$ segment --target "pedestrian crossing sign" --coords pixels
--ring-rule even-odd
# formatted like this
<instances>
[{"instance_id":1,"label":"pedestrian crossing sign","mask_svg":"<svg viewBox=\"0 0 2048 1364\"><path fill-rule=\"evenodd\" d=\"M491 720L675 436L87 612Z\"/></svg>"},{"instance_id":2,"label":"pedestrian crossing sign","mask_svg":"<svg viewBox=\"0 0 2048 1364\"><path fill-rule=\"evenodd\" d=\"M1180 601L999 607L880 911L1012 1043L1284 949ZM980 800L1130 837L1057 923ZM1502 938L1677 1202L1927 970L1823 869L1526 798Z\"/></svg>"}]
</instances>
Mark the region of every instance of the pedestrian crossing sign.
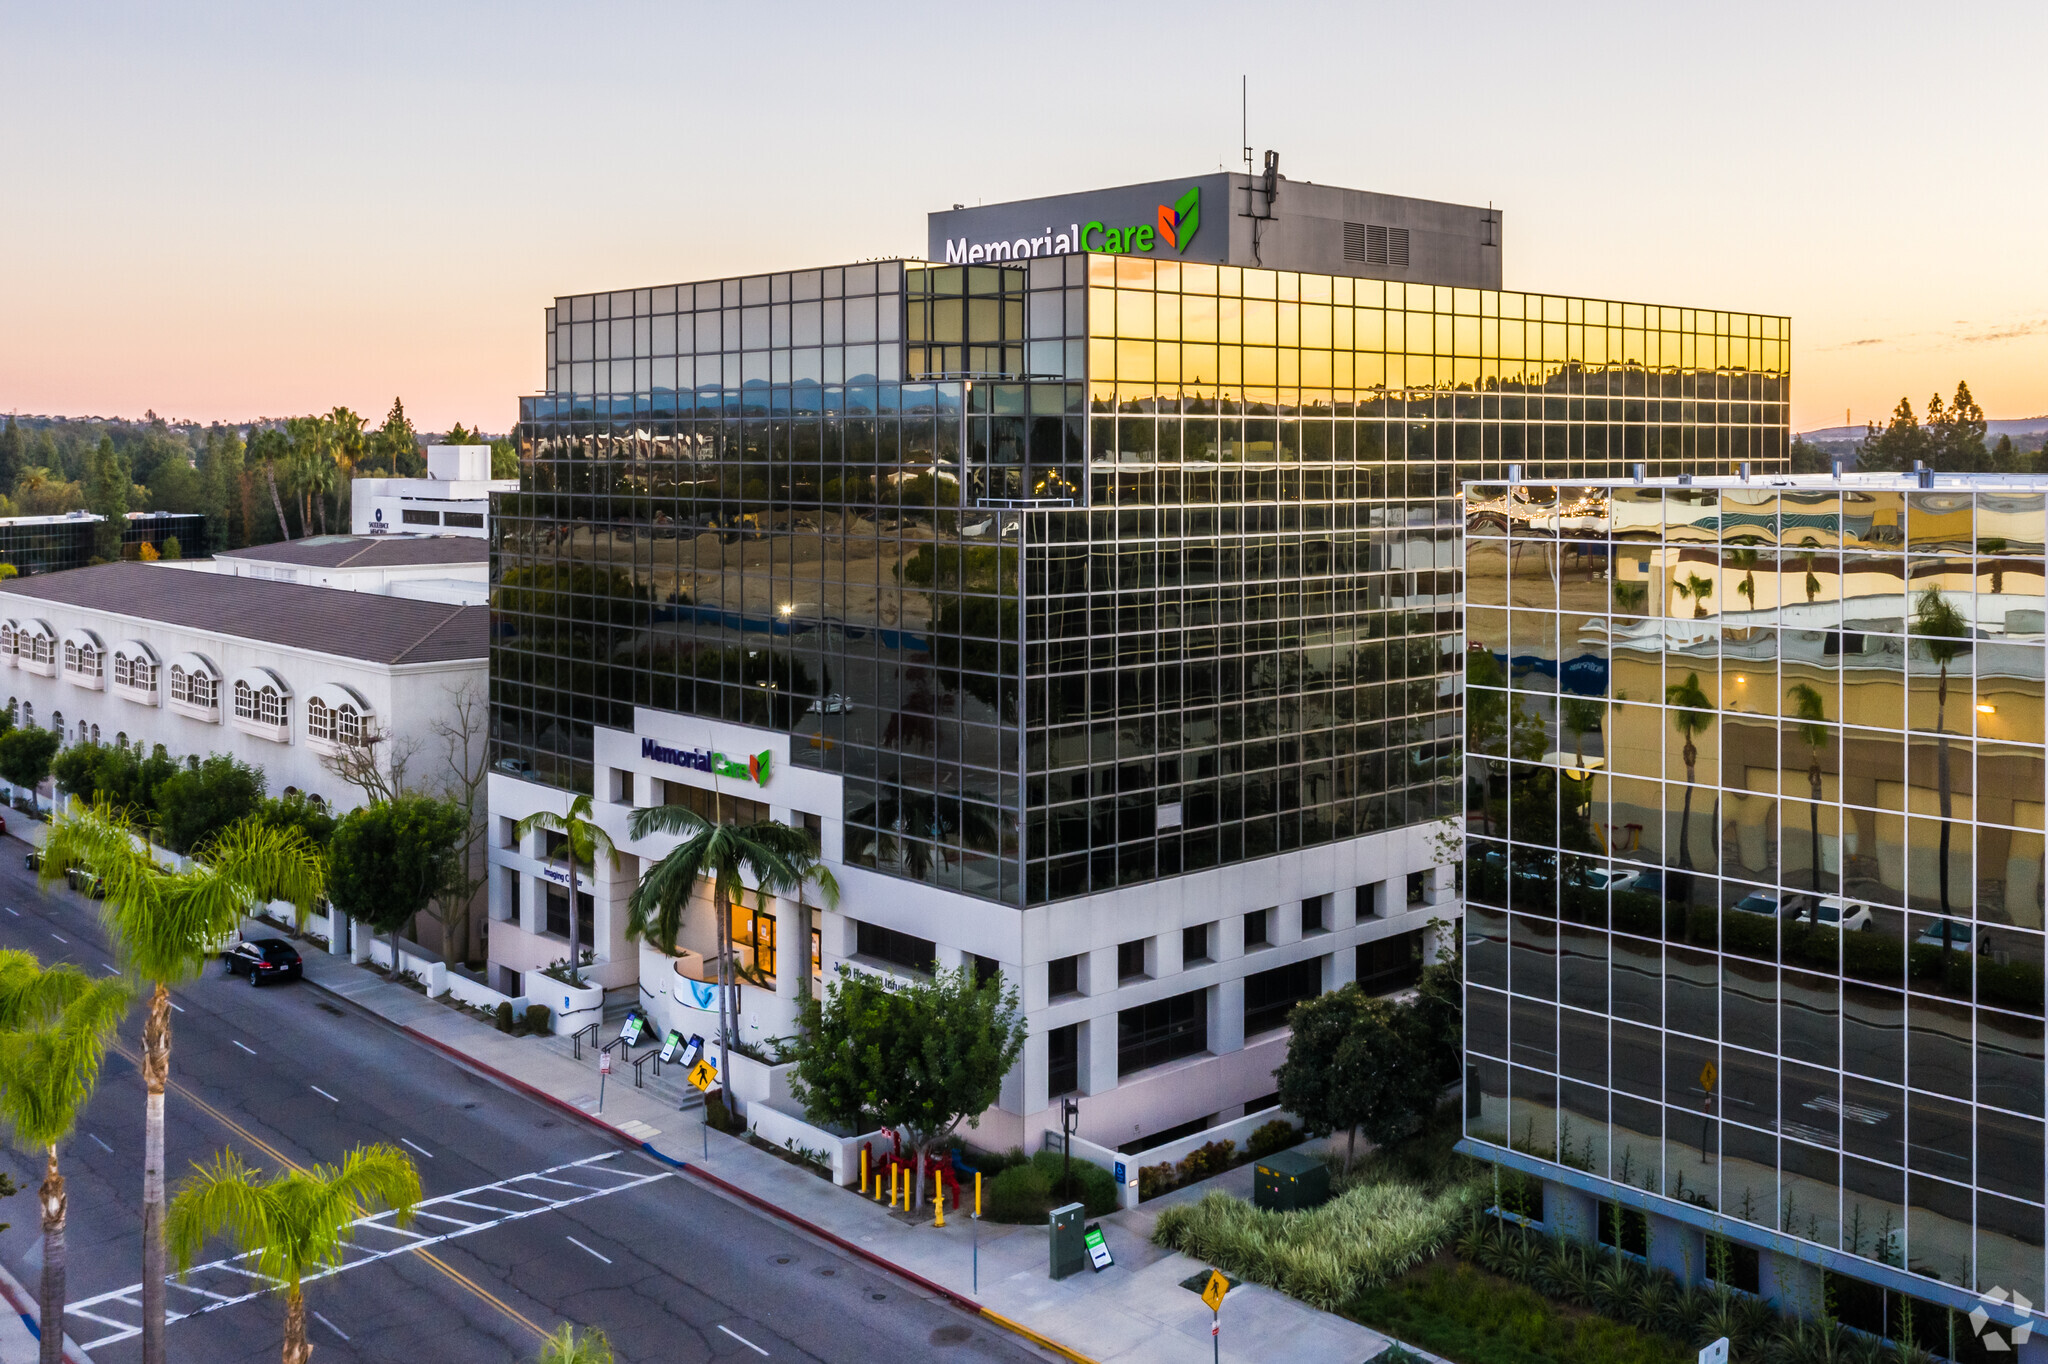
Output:
<instances>
[{"instance_id":1,"label":"pedestrian crossing sign","mask_svg":"<svg viewBox=\"0 0 2048 1364\"><path fill-rule=\"evenodd\" d=\"M700 1059L691 1068L688 1074L688 1082L701 1091L708 1091L716 1080L717 1072L715 1065L707 1059Z\"/></svg>"}]
</instances>

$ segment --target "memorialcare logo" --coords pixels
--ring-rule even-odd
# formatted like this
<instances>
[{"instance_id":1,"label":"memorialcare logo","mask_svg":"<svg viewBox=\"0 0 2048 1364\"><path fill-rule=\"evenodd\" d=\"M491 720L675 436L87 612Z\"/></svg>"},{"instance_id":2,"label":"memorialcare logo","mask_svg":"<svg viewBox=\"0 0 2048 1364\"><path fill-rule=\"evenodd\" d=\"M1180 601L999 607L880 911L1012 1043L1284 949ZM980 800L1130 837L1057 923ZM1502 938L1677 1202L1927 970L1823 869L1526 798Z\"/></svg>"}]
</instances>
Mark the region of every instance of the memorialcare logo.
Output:
<instances>
[{"instance_id":1,"label":"memorialcare logo","mask_svg":"<svg viewBox=\"0 0 2048 1364\"><path fill-rule=\"evenodd\" d=\"M1063 232L1047 225L1043 234L1006 241L975 243L966 238L945 238L945 261L949 264L971 264L1022 259L1080 251L1108 254L1146 254L1168 246L1184 256L1200 227L1200 185L1193 185L1175 203L1158 205L1154 223L1114 226L1100 220L1071 224Z\"/></svg>"},{"instance_id":2,"label":"memorialcare logo","mask_svg":"<svg viewBox=\"0 0 2048 1364\"><path fill-rule=\"evenodd\" d=\"M1158 209L1159 234L1167 242L1173 244L1179 253L1184 254L1198 230L1200 221L1200 185L1191 187L1174 205L1160 205Z\"/></svg>"},{"instance_id":3,"label":"memorialcare logo","mask_svg":"<svg viewBox=\"0 0 2048 1364\"><path fill-rule=\"evenodd\" d=\"M651 738L642 738L642 758L721 776L746 779L759 786L766 786L771 774L772 752L767 750L738 761L716 751L701 749L677 749L666 746Z\"/></svg>"}]
</instances>

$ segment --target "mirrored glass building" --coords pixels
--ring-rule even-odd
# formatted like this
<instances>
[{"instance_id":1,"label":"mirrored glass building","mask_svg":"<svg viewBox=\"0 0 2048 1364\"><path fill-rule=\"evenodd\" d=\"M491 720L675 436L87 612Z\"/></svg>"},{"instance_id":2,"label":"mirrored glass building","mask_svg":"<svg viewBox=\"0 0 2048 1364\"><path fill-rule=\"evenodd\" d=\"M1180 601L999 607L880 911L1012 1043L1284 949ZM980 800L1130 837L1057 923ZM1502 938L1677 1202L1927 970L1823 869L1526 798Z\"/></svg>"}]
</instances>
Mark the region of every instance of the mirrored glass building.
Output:
<instances>
[{"instance_id":1,"label":"mirrored glass building","mask_svg":"<svg viewBox=\"0 0 2048 1364\"><path fill-rule=\"evenodd\" d=\"M1845 478L1483 481L1466 489L1467 1145L1543 1179L1545 1220L1612 1234L1646 1213L1653 1257L1694 1277L1718 1277L1894 1337L1910 1329L1946 1354L1945 1314L1998 1287L2043 1302L2043 826L2044 494L2044 480L1854 475Z\"/></svg>"},{"instance_id":2,"label":"mirrored glass building","mask_svg":"<svg viewBox=\"0 0 2048 1364\"><path fill-rule=\"evenodd\" d=\"M777 966L748 985L767 1013L842 960L898 971L973 960L1019 984L1033 1039L1003 1107L1021 1140L1058 1095L1083 1094L1083 1132L1116 1146L1235 1117L1270 1100L1289 1004L1358 977L1392 990L1412 980L1428 919L1455 911L1452 868L1438 864L1428 831L1461 813L1459 482L1521 468L1579 480L1655 471L1784 467L1789 329L1784 318L1501 291L1498 212L1237 175L932 215L931 261L893 260L560 298L545 317L548 391L521 401L522 488L498 499L495 524L494 803L513 815L584 791L620 829L632 806L712 789L719 779L647 752L762 753L773 777L730 792L814 828L845 898L748 917L751 953L772 932ZM543 848L500 848L492 958L506 971L530 971L562 952ZM636 875L631 855L593 890L599 968L659 999L669 964L634 956L612 912Z\"/></svg>"}]
</instances>

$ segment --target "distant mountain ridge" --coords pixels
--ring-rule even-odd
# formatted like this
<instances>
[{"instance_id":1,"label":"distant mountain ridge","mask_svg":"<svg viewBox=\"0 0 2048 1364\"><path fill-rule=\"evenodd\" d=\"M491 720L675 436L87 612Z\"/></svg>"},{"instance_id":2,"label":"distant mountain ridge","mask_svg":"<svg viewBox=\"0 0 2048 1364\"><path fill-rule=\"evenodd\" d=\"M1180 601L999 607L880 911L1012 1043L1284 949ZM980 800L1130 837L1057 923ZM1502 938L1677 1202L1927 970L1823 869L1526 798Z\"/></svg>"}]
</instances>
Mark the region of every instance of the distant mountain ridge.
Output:
<instances>
[{"instance_id":1,"label":"distant mountain ridge","mask_svg":"<svg viewBox=\"0 0 2048 1364\"><path fill-rule=\"evenodd\" d=\"M2016 440L2021 437L2048 433L2048 415L2011 420L1996 420L1987 422L1987 440L1995 441L1999 435L2009 435ZM1818 444L1863 440L1867 429L1861 425L1824 428L1798 433L1799 438ZM1879 423L1881 429L1885 423Z\"/></svg>"}]
</instances>

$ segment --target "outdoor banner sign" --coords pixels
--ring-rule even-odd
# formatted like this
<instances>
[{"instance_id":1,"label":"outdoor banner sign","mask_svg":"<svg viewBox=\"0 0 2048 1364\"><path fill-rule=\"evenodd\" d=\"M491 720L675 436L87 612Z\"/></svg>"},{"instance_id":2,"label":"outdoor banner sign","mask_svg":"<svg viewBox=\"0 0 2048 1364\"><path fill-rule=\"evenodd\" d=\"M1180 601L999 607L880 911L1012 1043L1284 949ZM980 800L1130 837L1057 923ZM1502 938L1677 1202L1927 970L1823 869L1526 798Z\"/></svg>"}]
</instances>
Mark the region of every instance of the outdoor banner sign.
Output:
<instances>
[{"instance_id":1,"label":"outdoor banner sign","mask_svg":"<svg viewBox=\"0 0 2048 1364\"><path fill-rule=\"evenodd\" d=\"M670 1029L666 1035L661 1053L659 1058L663 1064L671 1063L684 1045L684 1039L679 1030Z\"/></svg>"},{"instance_id":2,"label":"outdoor banner sign","mask_svg":"<svg viewBox=\"0 0 2048 1364\"><path fill-rule=\"evenodd\" d=\"M1114 1261L1099 1224L1090 1224L1085 1231L1084 1239L1094 1271L1099 1271L1110 1266Z\"/></svg>"},{"instance_id":3,"label":"outdoor banner sign","mask_svg":"<svg viewBox=\"0 0 2048 1364\"><path fill-rule=\"evenodd\" d=\"M682 1052L679 1063L686 1067L694 1066L703 1055L705 1047L704 1038L700 1035L692 1035L687 1041Z\"/></svg>"},{"instance_id":4,"label":"outdoor banner sign","mask_svg":"<svg viewBox=\"0 0 2048 1364\"><path fill-rule=\"evenodd\" d=\"M637 1044L646 1025L646 1018L636 1011L629 1014L623 1023L619 1037L629 1046Z\"/></svg>"}]
</instances>

